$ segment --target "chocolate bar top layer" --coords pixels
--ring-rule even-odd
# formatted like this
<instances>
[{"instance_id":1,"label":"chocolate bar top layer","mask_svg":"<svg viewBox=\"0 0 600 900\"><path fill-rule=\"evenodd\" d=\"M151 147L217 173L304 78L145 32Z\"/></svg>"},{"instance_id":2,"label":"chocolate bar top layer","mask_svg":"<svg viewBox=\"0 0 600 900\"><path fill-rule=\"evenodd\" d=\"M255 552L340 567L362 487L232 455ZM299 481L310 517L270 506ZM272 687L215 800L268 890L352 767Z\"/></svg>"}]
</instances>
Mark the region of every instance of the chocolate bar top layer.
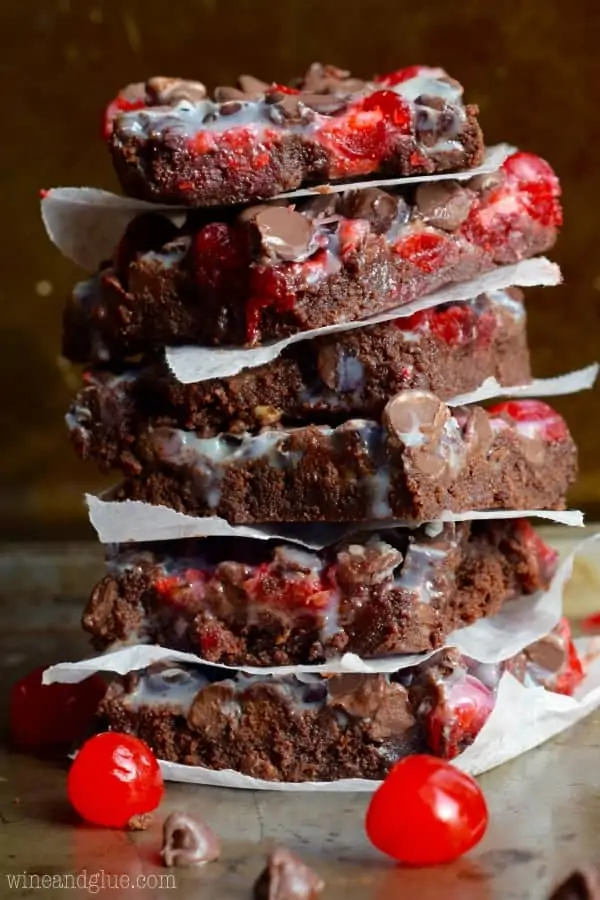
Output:
<instances>
[{"instance_id":1,"label":"chocolate bar top layer","mask_svg":"<svg viewBox=\"0 0 600 900\"><path fill-rule=\"evenodd\" d=\"M307 185L379 174L401 176L460 170L479 165L483 155L483 139L477 119L478 107L463 104L463 87L439 68L412 66L366 82L337 67L315 63L293 87L241 75L236 87L218 87L210 100L203 83L175 78L156 78L126 87L105 110L105 133L124 192L147 200L196 206L223 206L262 199Z\"/></svg>"}]
</instances>

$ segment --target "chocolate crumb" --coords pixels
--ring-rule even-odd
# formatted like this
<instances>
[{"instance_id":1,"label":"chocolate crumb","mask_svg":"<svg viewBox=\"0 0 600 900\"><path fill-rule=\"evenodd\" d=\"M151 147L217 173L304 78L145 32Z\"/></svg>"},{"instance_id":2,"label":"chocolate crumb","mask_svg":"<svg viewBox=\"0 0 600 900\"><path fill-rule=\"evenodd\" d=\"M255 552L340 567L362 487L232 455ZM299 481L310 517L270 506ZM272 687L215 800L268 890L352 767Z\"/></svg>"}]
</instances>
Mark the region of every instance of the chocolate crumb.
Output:
<instances>
[{"instance_id":1,"label":"chocolate crumb","mask_svg":"<svg viewBox=\"0 0 600 900\"><path fill-rule=\"evenodd\" d=\"M600 900L600 872L596 867L586 866L574 872L551 893L548 900Z\"/></svg>"},{"instance_id":2,"label":"chocolate crumb","mask_svg":"<svg viewBox=\"0 0 600 900\"><path fill-rule=\"evenodd\" d=\"M133 815L127 823L126 827L128 831L143 831L148 829L153 820L152 814L147 813Z\"/></svg>"},{"instance_id":3,"label":"chocolate crumb","mask_svg":"<svg viewBox=\"0 0 600 900\"><path fill-rule=\"evenodd\" d=\"M163 845L161 851L161 856L165 865L169 867L179 867L200 866L219 858L221 850L219 839L208 825L184 812L173 812L165 821L163 827Z\"/></svg>"},{"instance_id":4,"label":"chocolate crumb","mask_svg":"<svg viewBox=\"0 0 600 900\"><path fill-rule=\"evenodd\" d=\"M257 880L254 887L254 900L315 900L324 888L324 881L311 869L289 850L283 847L277 847L269 854L266 867Z\"/></svg>"}]
</instances>

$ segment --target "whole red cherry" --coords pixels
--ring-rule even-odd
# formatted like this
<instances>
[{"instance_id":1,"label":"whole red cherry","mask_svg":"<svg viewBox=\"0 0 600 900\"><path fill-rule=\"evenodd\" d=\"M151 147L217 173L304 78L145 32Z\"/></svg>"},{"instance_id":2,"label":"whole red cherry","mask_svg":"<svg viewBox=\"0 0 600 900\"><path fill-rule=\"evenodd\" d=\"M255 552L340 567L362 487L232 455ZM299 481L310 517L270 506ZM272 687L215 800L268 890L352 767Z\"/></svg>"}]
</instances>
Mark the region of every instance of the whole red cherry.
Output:
<instances>
[{"instance_id":1,"label":"whole red cherry","mask_svg":"<svg viewBox=\"0 0 600 900\"><path fill-rule=\"evenodd\" d=\"M425 755L414 755L405 758L395 765L384 782L374 794L367 811L365 825L368 838L377 849L401 863L410 866L427 866L448 863L458 858L470 850L482 839L488 825L488 813L485 798L476 781L446 761Z\"/></svg>"},{"instance_id":2,"label":"whole red cherry","mask_svg":"<svg viewBox=\"0 0 600 900\"><path fill-rule=\"evenodd\" d=\"M106 732L94 736L83 745L68 772L67 791L70 802L83 819L93 824L111 828L124 828L132 817L151 812L160 804L164 791L163 779L157 760L148 746L141 740L131 735L114 732Z\"/></svg>"},{"instance_id":3,"label":"whole red cherry","mask_svg":"<svg viewBox=\"0 0 600 900\"><path fill-rule=\"evenodd\" d=\"M96 674L76 684L57 683L46 685L41 682L46 667L38 667L12 686L9 701L9 716L11 743L18 749L39 752L63 748L84 736L106 691L106 683L100 675Z\"/></svg>"}]
</instances>

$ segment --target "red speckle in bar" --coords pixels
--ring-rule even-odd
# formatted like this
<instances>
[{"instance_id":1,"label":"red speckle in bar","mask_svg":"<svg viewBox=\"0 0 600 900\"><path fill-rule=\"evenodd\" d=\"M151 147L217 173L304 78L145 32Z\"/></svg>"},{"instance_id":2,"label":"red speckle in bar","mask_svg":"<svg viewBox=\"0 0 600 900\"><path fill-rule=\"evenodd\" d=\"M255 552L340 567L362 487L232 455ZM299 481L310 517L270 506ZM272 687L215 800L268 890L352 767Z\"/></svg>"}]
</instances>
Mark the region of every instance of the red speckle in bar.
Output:
<instances>
[{"instance_id":1,"label":"red speckle in bar","mask_svg":"<svg viewBox=\"0 0 600 900\"><path fill-rule=\"evenodd\" d=\"M429 73L439 73L439 71L423 65L412 65L395 71L382 76L377 76L374 80L376 83L383 84L388 87L392 87L418 76L419 75L425 75Z\"/></svg>"},{"instance_id":2,"label":"red speckle in bar","mask_svg":"<svg viewBox=\"0 0 600 900\"><path fill-rule=\"evenodd\" d=\"M443 267L446 263L450 250L455 248L453 243L448 237L434 232L422 231L411 234L394 244L393 249L396 254L428 274Z\"/></svg>"},{"instance_id":3,"label":"red speckle in bar","mask_svg":"<svg viewBox=\"0 0 600 900\"><path fill-rule=\"evenodd\" d=\"M488 410L490 417L506 419L518 426L519 424L532 425L535 432L546 441L562 441L568 437L568 431L565 420L547 404L539 400L525 399L523 400L511 400L495 405Z\"/></svg>"}]
</instances>

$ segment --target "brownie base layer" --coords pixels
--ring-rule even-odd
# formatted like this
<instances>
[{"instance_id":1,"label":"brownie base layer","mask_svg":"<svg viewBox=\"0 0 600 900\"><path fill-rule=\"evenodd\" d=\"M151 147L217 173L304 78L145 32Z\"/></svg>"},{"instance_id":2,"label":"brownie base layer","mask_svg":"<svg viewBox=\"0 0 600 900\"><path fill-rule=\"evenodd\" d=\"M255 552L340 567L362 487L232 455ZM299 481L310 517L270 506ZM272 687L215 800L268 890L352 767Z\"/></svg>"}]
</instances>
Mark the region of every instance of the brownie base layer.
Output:
<instances>
[{"instance_id":1,"label":"brownie base layer","mask_svg":"<svg viewBox=\"0 0 600 900\"><path fill-rule=\"evenodd\" d=\"M94 588L83 617L83 626L92 636L95 649L104 650L123 643L146 642L195 653L210 662L273 666L318 663L350 651L365 658L427 651L441 647L451 631L497 612L506 601L547 588L556 564L557 554L540 540L526 519L494 522L450 523L438 529L394 529L375 534L359 535L319 554L301 550L296 546L217 538L126 548L109 559L109 574Z\"/></svg>"},{"instance_id":2,"label":"brownie base layer","mask_svg":"<svg viewBox=\"0 0 600 900\"><path fill-rule=\"evenodd\" d=\"M256 436L199 439L192 433L161 427L136 436L128 469L140 473L125 480L115 493L115 499L134 499L162 505L196 516L218 515L233 523L396 520L417 523L439 518L443 512L494 509L564 509L566 491L577 475L576 448L563 420L549 406L538 401L510 401L485 412L480 406L451 410L430 393L405 390L385 407L382 424L353 419L336 428L310 426L289 431L265 431Z\"/></svg>"},{"instance_id":3,"label":"brownie base layer","mask_svg":"<svg viewBox=\"0 0 600 900\"><path fill-rule=\"evenodd\" d=\"M84 459L93 459L104 469L127 464L131 456L132 436L149 427L168 426L195 431L201 438L223 433L253 433L264 427L312 422L333 424L349 417L378 419L390 397L403 389L425 389L446 400L477 388L487 377L495 377L501 385L527 384L531 377L521 293L513 289L465 303L438 308L408 319L320 338L290 347L273 362L231 377L185 385L175 380L164 363L151 364L116 374L98 370L85 373L85 387L77 394L66 417L75 451Z\"/></svg>"},{"instance_id":4,"label":"brownie base layer","mask_svg":"<svg viewBox=\"0 0 600 900\"><path fill-rule=\"evenodd\" d=\"M373 188L324 196L290 205L264 204L235 213L224 211L207 221L207 214L190 213L179 229L162 215L145 214L131 221L111 261L95 277L76 286L63 315L63 355L76 362L108 363L170 344L205 344L255 345L315 328L359 320L420 298L445 285L467 281L500 265L513 263L546 251L554 244L561 218L559 181L545 161L526 153L509 157L499 172L461 184L456 182L430 183L385 191Z\"/></svg>"},{"instance_id":5,"label":"brownie base layer","mask_svg":"<svg viewBox=\"0 0 600 900\"><path fill-rule=\"evenodd\" d=\"M326 781L357 777L371 779L383 779L395 762L412 753L425 752L451 759L472 743L495 705L496 690L503 671L508 669L525 684L570 693L581 677L581 665L567 633L558 629L505 664L480 666L460 657L456 651L444 651L419 666L389 675L340 675L301 681L293 677L247 676L204 667L156 666L141 676L133 674L112 684L99 710L99 728L135 734L146 742L160 759L212 769L231 769L256 778L287 782Z\"/></svg>"},{"instance_id":6,"label":"brownie base layer","mask_svg":"<svg viewBox=\"0 0 600 900\"><path fill-rule=\"evenodd\" d=\"M222 206L272 197L283 191L343 178L380 173L399 176L458 170L478 165L483 156L483 139L477 120L478 107L462 105L462 87L439 70L424 69L410 78L410 72L393 73L391 86L360 81L333 67L314 64L294 92L253 79L250 91L243 87L248 76L240 80L241 88L218 88L215 102L208 100L197 83L176 79L152 79L144 85L133 85L109 107L107 134L116 172L126 193L146 200L195 206Z\"/></svg>"}]
</instances>

